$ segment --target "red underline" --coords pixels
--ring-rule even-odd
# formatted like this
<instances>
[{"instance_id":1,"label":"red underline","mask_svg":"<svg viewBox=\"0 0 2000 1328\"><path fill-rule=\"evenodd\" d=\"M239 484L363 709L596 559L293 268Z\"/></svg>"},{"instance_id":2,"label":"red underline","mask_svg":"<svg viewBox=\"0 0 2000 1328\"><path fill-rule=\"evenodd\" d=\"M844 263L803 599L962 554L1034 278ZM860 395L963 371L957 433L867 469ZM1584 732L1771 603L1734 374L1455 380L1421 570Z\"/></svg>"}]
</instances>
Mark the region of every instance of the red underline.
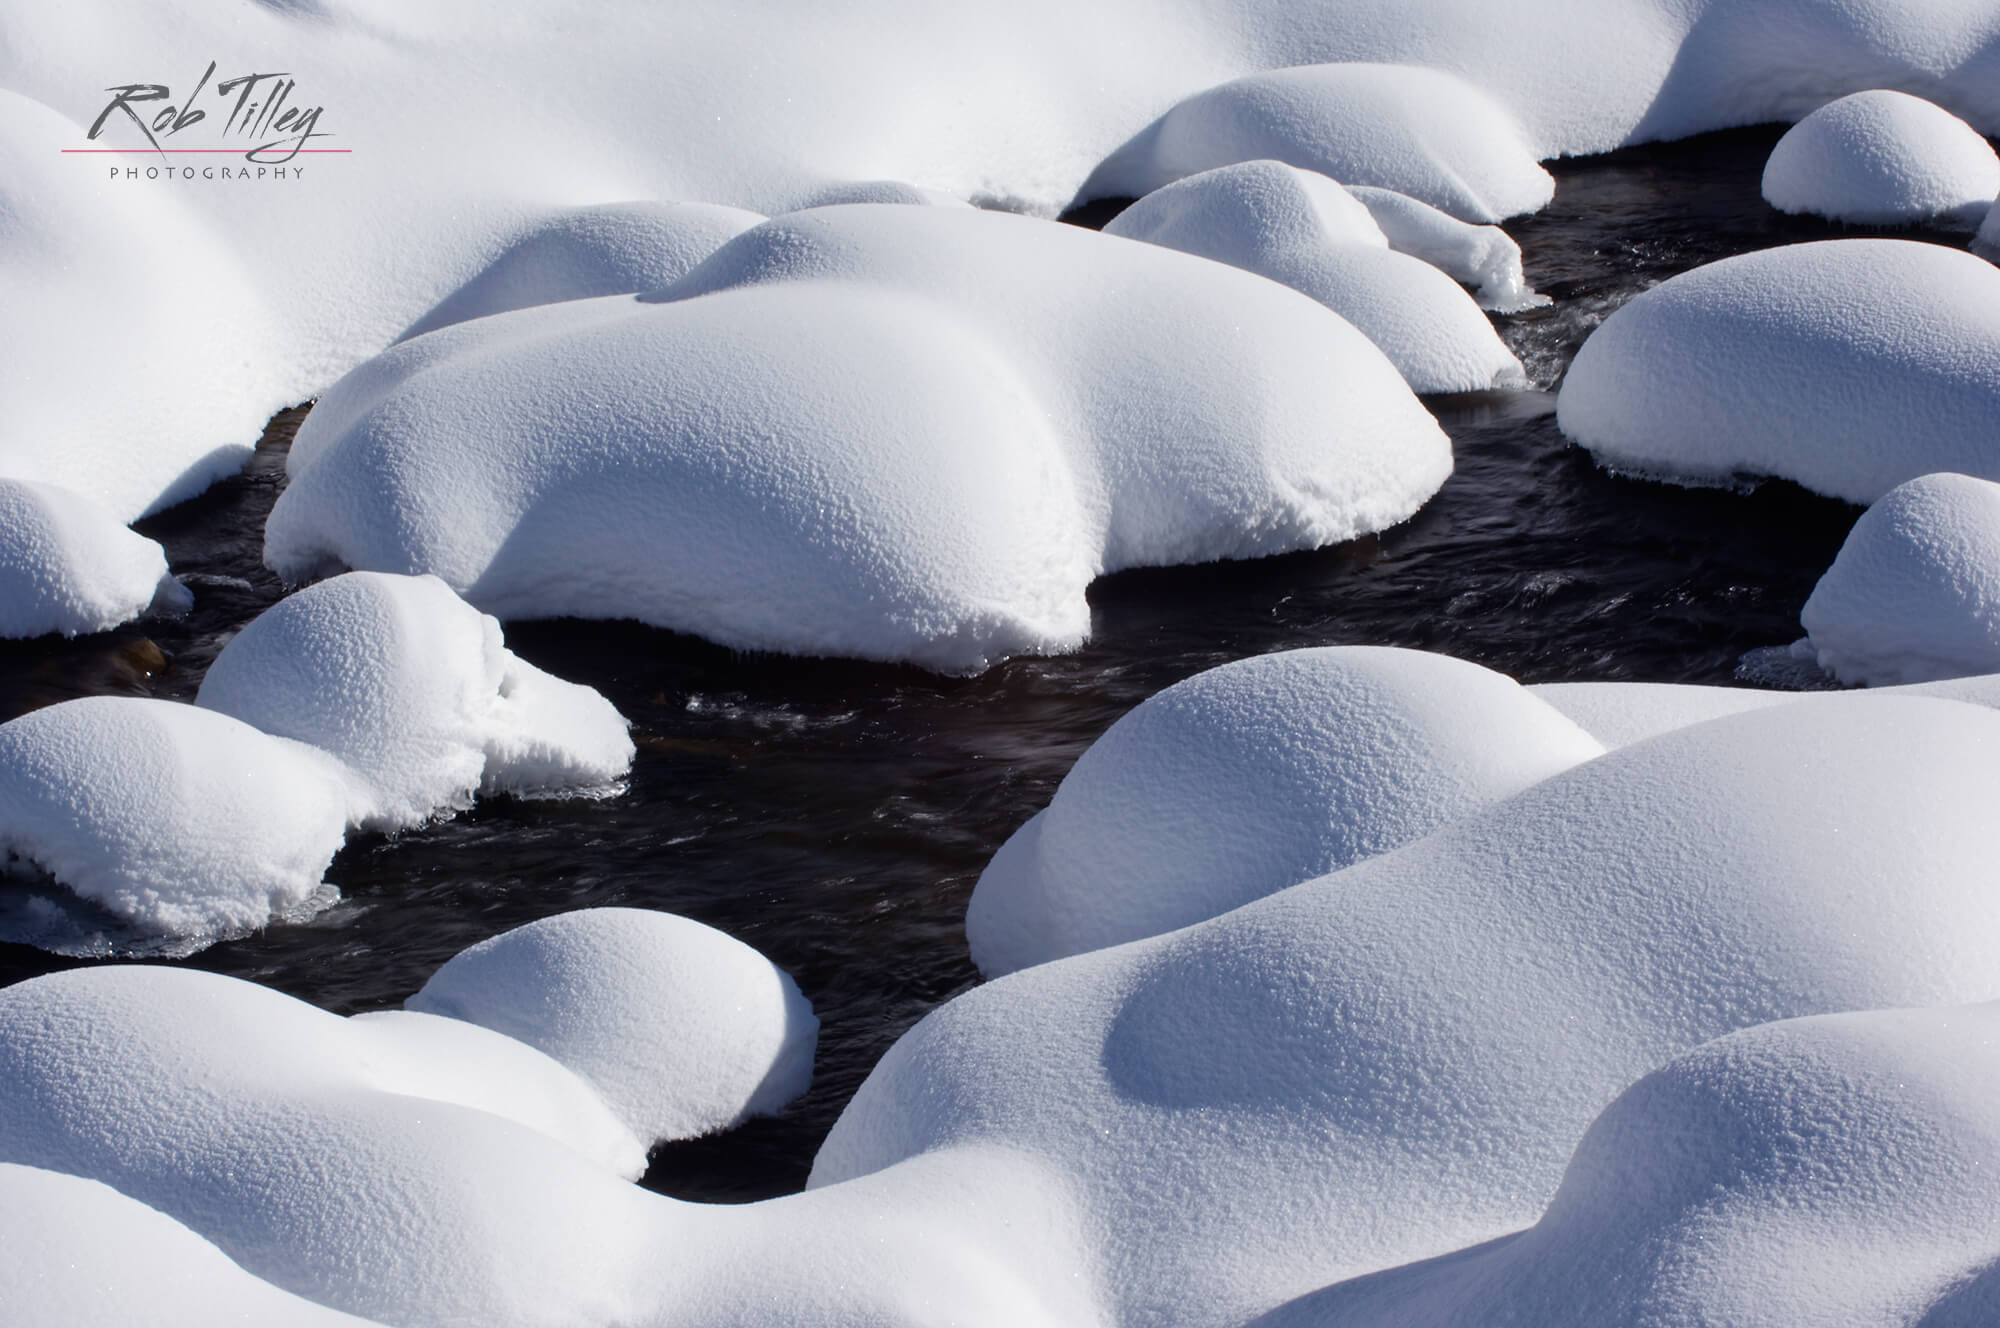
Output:
<instances>
[{"instance_id":1,"label":"red underline","mask_svg":"<svg viewBox=\"0 0 2000 1328\"><path fill-rule=\"evenodd\" d=\"M135 153L151 155L174 154L198 154L202 153L217 154L246 155L255 149L228 148L204 149L175 149L131 148L127 149L60 149L61 153L102 154ZM353 149L297 149L290 155L340 153L351 153Z\"/></svg>"}]
</instances>

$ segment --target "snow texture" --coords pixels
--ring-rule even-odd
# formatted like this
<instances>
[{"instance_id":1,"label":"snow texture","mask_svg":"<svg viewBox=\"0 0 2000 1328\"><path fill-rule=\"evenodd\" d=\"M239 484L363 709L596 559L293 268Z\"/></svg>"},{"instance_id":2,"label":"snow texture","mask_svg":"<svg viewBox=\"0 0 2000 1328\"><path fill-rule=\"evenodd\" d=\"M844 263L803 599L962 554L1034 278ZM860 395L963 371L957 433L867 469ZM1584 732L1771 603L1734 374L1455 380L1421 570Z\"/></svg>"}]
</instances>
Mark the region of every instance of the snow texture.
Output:
<instances>
[{"instance_id":1,"label":"snow texture","mask_svg":"<svg viewBox=\"0 0 2000 1328\"><path fill-rule=\"evenodd\" d=\"M1806 116L1780 139L1769 158L1763 178L1762 195L1775 209L1792 214L1812 214L1838 221L1869 225L1944 224L1976 229L2000 192L2000 161L1990 144L1964 121L1933 104L1901 92L1874 89L1840 98Z\"/></svg>"},{"instance_id":2,"label":"snow texture","mask_svg":"<svg viewBox=\"0 0 2000 1328\"><path fill-rule=\"evenodd\" d=\"M1420 258L1465 285L1475 287L1479 307L1501 313L1514 313L1551 304L1550 298L1530 290L1524 277L1520 246L1498 226L1465 223L1419 200L1388 189L1355 185L1346 191L1365 206L1393 249Z\"/></svg>"},{"instance_id":3,"label":"snow texture","mask_svg":"<svg viewBox=\"0 0 2000 1328\"><path fill-rule=\"evenodd\" d=\"M1822 494L1865 505L1917 475L1947 470L2000 480L2000 311L2000 270L1965 253L1910 240L1848 239L1793 245L1726 259L1677 276L1631 300L1603 323L1580 348L1560 392L1557 423L1609 469L1694 483L1728 483L1741 474L1781 476Z\"/></svg>"},{"instance_id":4,"label":"snow texture","mask_svg":"<svg viewBox=\"0 0 2000 1328\"><path fill-rule=\"evenodd\" d=\"M1257 273L1306 294L1346 318L1382 350L1416 393L1447 393L1526 385L1525 372L1472 300L1448 276L1425 260L1392 250L1365 207L1331 178L1274 161L1256 160L1193 174L1145 196L1106 225L1104 233L1180 250Z\"/></svg>"},{"instance_id":5,"label":"snow texture","mask_svg":"<svg viewBox=\"0 0 2000 1328\"><path fill-rule=\"evenodd\" d=\"M649 1143L703 1135L776 1110L805 1092L810 1082L818 1021L792 979L751 948L710 927L674 915L624 908L598 908L557 915L491 938L449 960L406 1005L406 1009L470 1021L537 1048L593 1084L635 1134Z\"/></svg>"},{"instance_id":6,"label":"snow texture","mask_svg":"<svg viewBox=\"0 0 2000 1328\"><path fill-rule=\"evenodd\" d=\"M1444 70L1413 65L1337 63L1259 73L1229 82L1182 101L1107 159L1081 189L1079 198L1143 196L1182 178L1237 163L1268 158L1352 184L1385 188L1419 199L1463 221L1489 223L1541 209L1553 198L1554 185L1509 110L1477 86Z\"/></svg>"},{"instance_id":7,"label":"snow texture","mask_svg":"<svg viewBox=\"0 0 2000 1328\"><path fill-rule=\"evenodd\" d=\"M1267 654L1204 672L1149 699L1115 723L1077 762L1049 804L1005 843L982 874L968 909L967 931L974 960L990 976L1182 927L1423 837L1439 827L1603 752L1602 745L1504 675L1438 654L1378 647L1334 647Z\"/></svg>"},{"instance_id":8,"label":"snow texture","mask_svg":"<svg viewBox=\"0 0 2000 1328\"><path fill-rule=\"evenodd\" d=\"M1898 485L1861 515L1800 614L1820 666L1847 684L1890 685L2000 672L2000 484L1959 474L1931 474Z\"/></svg>"},{"instance_id":9,"label":"snow texture","mask_svg":"<svg viewBox=\"0 0 2000 1328\"><path fill-rule=\"evenodd\" d=\"M343 761L367 796L347 816L352 825L394 831L470 805L475 794L587 793L612 786L628 772L635 751L624 720L596 691L549 676L506 650L499 623L468 605L435 578L351 572L299 591L260 615L222 649L203 679L196 703L270 733L316 746Z\"/></svg>"},{"instance_id":10,"label":"snow texture","mask_svg":"<svg viewBox=\"0 0 2000 1328\"><path fill-rule=\"evenodd\" d=\"M67 637L108 630L143 614L160 598L162 607L187 608L192 598L170 574L162 546L127 529L122 521L86 497L56 485L0 479L0 637L28 638L56 632Z\"/></svg>"},{"instance_id":11,"label":"snow texture","mask_svg":"<svg viewBox=\"0 0 2000 1328\"><path fill-rule=\"evenodd\" d=\"M1953 702L1867 694L1770 708L1680 730L1576 766L1410 845L1170 934L1017 972L937 1009L886 1054L829 1136L814 1166L816 1187L968 1150L1015 1149L1072 1178L1106 1238L1087 1251L1050 1250L1043 1278L1094 1277L1116 1321L1232 1324L1332 1282L1464 1248L1536 1222L1590 1123L1626 1086L1673 1056L1738 1028L1816 1013L1989 1000L2000 991L1989 957L2000 940L2000 904L1990 888L2000 776L2000 713Z\"/></svg>"},{"instance_id":12,"label":"snow texture","mask_svg":"<svg viewBox=\"0 0 2000 1328\"><path fill-rule=\"evenodd\" d=\"M1697 723L1800 699L1800 693L1740 687L1628 682L1581 682L1532 685L1526 690L1576 723L1608 749L1615 749Z\"/></svg>"},{"instance_id":13,"label":"snow texture","mask_svg":"<svg viewBox=\"0 0 2000 1328\"><path fill-rule=\"evenodd\" d=\"M741 648L914 661L942 671L976 672L1003 654L1074 649L1088 630L1087 584L1109 570L1316 548L1390 526L1413 513L1450 472L1449 442L1375 347L1342 320L1293 292L1215 263L1041 221L966 209L855 204L777 218L737 237L678 283L645 297L577 301L478 320L411 340L355 370L307 418L290 453L290 483L266 524L266 562L293 578L330 564L439 576L473 603L502 617L634 617Z\"/></svg>"}]
</instances>

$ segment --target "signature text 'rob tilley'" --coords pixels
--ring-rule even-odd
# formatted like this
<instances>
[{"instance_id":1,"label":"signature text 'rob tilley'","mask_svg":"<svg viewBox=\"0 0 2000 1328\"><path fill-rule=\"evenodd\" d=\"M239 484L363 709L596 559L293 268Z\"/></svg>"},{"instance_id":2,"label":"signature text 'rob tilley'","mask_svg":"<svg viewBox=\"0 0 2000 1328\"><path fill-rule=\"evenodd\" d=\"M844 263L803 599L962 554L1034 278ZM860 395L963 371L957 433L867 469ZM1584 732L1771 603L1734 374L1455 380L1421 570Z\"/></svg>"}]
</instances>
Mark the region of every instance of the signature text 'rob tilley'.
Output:
<instances>
[{"instance_id":1,"label":"signature text 'rob tilley'","mask_svg":"<svg viewBox=\"0 0 2000 1328\"><path fill-rule=\"evenodd\" d=\"M209 85L218 67L213 60L190 94L176 105L167 101L173 95L168 84L136 83L108 87L112 96L91 126L87 138L96 141L114 116L121 113L138 128L155 151L170 152L160 143L208 119L208 111L194 104L206 88L229 109L218 138L235 140L237 146L252 142L243 152L248 161L263 163L290 162L312 139L330 136L317 128L324 107L289 105L297 82L287 73L248 73ZM169 103L156 108L150 103Z\"/></svg>"}]
</instances>

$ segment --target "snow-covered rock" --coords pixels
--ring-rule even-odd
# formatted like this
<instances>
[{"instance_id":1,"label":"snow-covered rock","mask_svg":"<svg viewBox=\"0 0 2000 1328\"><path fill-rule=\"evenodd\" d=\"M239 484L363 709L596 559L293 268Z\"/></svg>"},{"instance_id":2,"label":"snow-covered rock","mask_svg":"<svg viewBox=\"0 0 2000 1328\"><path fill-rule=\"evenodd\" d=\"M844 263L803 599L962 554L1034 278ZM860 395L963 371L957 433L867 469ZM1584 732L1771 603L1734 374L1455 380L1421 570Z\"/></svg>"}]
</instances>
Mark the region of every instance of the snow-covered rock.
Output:
<instances>
[{"instance_id":1,"label":"snow-covered rock","mask_svg":"<svg viewBox=\"0 0 2000 1328\"><path fill-rule=\"evenodd\" d=\"M482 1025L537 1048L592 1083L633 1131L648 1142L691 1137L730 1127L751 1116L771 1113L807 1090L819 1022L791 978L750 947L698 922L668 914L627 908L597 908L556 915L492 938L450 959L405 1007Z\"/></svg>"},{"instance_id":2,"label":"snow-covered rock","mask_svg":"<svg viewBox=\"0 0 2000 1328\"><path fill-rule=\"evenodd\" d=\"M1119 720L1084 753L1047 807L1013 835L985 868L968 906L967 931L974 959L989 976L1182 927L1409 842L1604 751L1601 745L1506 676L1447 656L1385 647L1334 647L1267 654L1210 670L1155 695Z\"/></svg>"},{"instance_id":3,"label":"snow-covered rock","mask_svg":"<svg viewBox=\"0 0 2000 1328\"><path fill-rule=\"evenodd\" d=\"M1428 262L1391 249L1366 208L1331 178L1274 161L1254 160L1190 175L1145 196L1104 226L1104 233L1176 249L1254 272L1304 293L1349 320L1383 351L1415 392L1440 393L1526 385L1525 372L1482 313L1450 277Z\"/></svg>"},{"instance_id":4,"label":"snow-covered rock","mask_svg":"<svg viewBox=\"0 0 2000 1328\"><path fill-rule=\"evenodd\" d=\"M1391 189L1430 204L1461 220L1488 223L1539 210L1553 198L1554 184L1508 109L1476 85L1439 68L1377 63L1336 63L1277 70L1236 79L1183 100L1108 158L1086 182L1078 197L1142 196L1184 177L1238 163L1269 158L1353 184Z\"/></svg>"},{"instance_id":5,"label":"snow-covered rock","mask_svg":"<svg viewBox=\"0 0 2000 1328\"><path fill-rule=\"evenodd\" d=\"M1606 320L1579 349L1557 401L1560 428L1614 470L1697 483L1727 482L1741 474L1778 476L1849 502L1871 503L1905 480L1939 470L2000 479L2000 270L1961 251L1900 239L1849 239L1793 245L1726 259L1679 275L1636 297Z\"/></svg>"},{"instance_id":6,"label":"snow-covered rock","mask_svg":"<svg viewBox=\"0 0 2000 1328\"><path fill-rule=\"evenodd\" d=\"M1417 257L1441 270L1458 282L1474 287L1479 306L1499 313L1513 313L1550 304L1551 299L1528 288L1519 245L1498 226L1466 223L1422 201L1389 189L1356 185L1346 191L1365 206L1393 249Z\"/></svg>"},{"instance_id":7,"label":"snow-covered rock","mask_svg":"<svg viewBox=\"0 0 2000 1328\"><path fill-rule=\"evenodd\" d=\"M349 814L350 823L373 829L398 829L471 805L475 793L540 794L602 790L626 775L635 751L623 719L596 691L549 676L506 650L499 623L468 605L436 578L353 572L300 590L263 613L223 647L203 679L196 703L276 735L310 744L339 757L369 793Z\"/></svg>"},{"instance_id":8,"label":"snow-covered rock","mask_svg":"<svg viewBox=\"0 0 2000 1328\"><path fill-rule=\"evenodd\" d=\"M141 932L171 937L187 950L331 902L321 877L344 838L351 778L337 761L314 747L265 734L230 716L174 702L127 697L93 697L56 704L0 725L0 839L12 867L47 876Z\"/></svg>"},{"instance_id":9,"label":"snow-covered rock","mask_svg":"<svg viewBox=\"0 0 2000 1328\"><path fill-rule=\"evenodd\" d=\"M2000 484L1959 474L1929 474L1903 483L1878 500L1858 520L1800 614L1820 666L1844 682L1887 685L2000 672Z\"/></svg>"},{"instance_id":10,"label":"snow-covered rock","mask_svg":"<svg viewBox=\"0 0 2000 1328\"><path fill-rule=\"evenodd\" d=\"M1272 1328L1469 1328L1530 1323L1555 1328L1733 1323L1795 1328L1834 1323L1862 1328L1968 1328L2000 1317L2000 1190L1990 1162L2000 1142L2000 1009L1990 1005L1840 1014L1766 1024L1701 1045L1640 1080L1614 1102L1586 1133L1547 1213L1534 1228L1491 1244L1328 1288L1260 1321Z\"/></svg>"},{"instance_id":11,"label":"snow-covered rock","mask_svg":"<svg viewBox=\"0 0 2000 1328\"><path fill-rule=\"evenodd\" d=\"M160 600L162 607L186 608L191 598L170 575L162 546L128 529L118 518L84 496L56 485L0 479L0 637L32 637L55 632L67 636L107 630L141 615Z\"/></svg>"},{"instance_id":12,"label":"snow-covered rock","mask_svg":"<svg viewBox=\"0 0 2000 1328\"><path fill-rule=\"evenodd\" d=\"M816 1187L926 1159L1010 1147L1074 1179L1106 1240L1074 1255L1052 1250L1046 1276L1094 1275L1117 1320L1229 1325L1331 1282L1463 1248L1536 1222L1589 1124L1627 1085L1679 1053L1741 1027L1818 1013L1994 999L2000 905L1991 888L2000 714L1954 702L1868 694L1779 706L1683 729L1576 766L1412 844L1170 934L1023 970L945 1004L892 1048L848 1107L815 1162Z\"/></svg>"},{"instance_id":13,"label":"snow-covered rock","mask_svg":"<svg viewBox=\"0 0 2000 1328\"><path fill-rule=\"evenodd\" d=\"M476 605L501 616L631 617L742 647L911 660L939 669L974 672L1005 653L1073 649L1088 629L1087 583L1116 568L1251 556L1333 543L1404 520L1450 471L1449 443L1381 354L1347 323L1294 292L1214 263L1047 222L970 209L854 205L779 217L736 238L677 284L646 297L579 301L473 321L408 341L353 372L306 419L290 455L291 480L266 525L266 562L291 577L328 564L438 575Z\"/></svg>"},{"instance_id":14,"label":"snow-covered rock","mask_svg":"<svg viewBox=\"0 0 2000 1328\"><path fill-rule=\"evenodd\" d=\"M1763 175L1762 194L1775 209L1792 214L1813 214L1838 221L1875 225L1933 223L1976 228L2000 193L2000 160L1987 140L1958 117L1921 98L1890 90L1871 90L1842 97L1811 113L1791 128L1774 147Z\"/></svg>"},{"instance_id":15,"label":"snow-covered rock","mask_svg":"<svg viewBox=\"0 0 2000 1328\"><path fill-rule=\"evenodd\" d=\"M952 194L902 181L888 180L868 180L833 184L813 191L792 210L850 204L890 204L955 207L968 207L973 205Z\"/></svg>"},{"instance_id":16,"label":"snow-covered rock","mask_svg":"<svg viewBox=\"0 0 2000 1328\"><path fill-rule=\"evenodd\" d=\"M562 211L531 227L474 276L405 331L404 338L477 317L563 301L652 290L672 283L733 237L766 219L760 213L712 204L621 203Z\"/></svg>"}]
</instances>

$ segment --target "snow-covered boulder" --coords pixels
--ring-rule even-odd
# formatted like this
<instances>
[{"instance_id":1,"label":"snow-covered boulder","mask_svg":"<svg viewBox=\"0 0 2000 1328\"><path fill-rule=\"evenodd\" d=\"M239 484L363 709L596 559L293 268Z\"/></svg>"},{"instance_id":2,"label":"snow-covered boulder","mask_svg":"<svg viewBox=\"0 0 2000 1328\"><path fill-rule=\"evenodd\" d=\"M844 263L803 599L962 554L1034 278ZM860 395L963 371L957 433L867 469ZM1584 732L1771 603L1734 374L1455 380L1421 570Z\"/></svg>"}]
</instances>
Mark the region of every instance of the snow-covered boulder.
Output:
<instances>
[{"instance_id":1,"label":"snow-covered boulder","mask_svg":"<svg viewBox=\"0 0 2000 1328\"><path fill-rule=\"evenodd\" d=\"M491 938L452 958L407 1002L405 1008L479 1024L537 1048L591 1082L635 1133L648 1142L691 1137L730 1127L751 1116L773 1112L804 1092L810 1083L818 1020L791 978L753 949L710 927L670 914L625 908L598 908L557 915Z\"/></svg>"},{"instance_id":2,"label":"snow-covered boulder","mask_svg":"<svg viewBox=\"0 0 2000 1328\"><path fill-rule=\"evenodd\" d=\"M1990 1162L2000 1143L2000 1008L1984 1006L1839 1014L1765 1024L1707 1043L1648 1075L1622 1094L1586 1133L1545 1216L1528 1231L1485 1246L1334 1286L1259 1321L1275 1328L1482 1328L1531 1323L1548 1328L1734 1323L1796 1328L1835 1323L1862 1328L1968 1328L2000 1319L2000 1187Z\"/></svg>"},{"instance_id":3,"label":"snow-covered boulder","mask_svg":"<svg viewBox=\"0 0 2000 1328\"><path fill-rule=\"evenodd\" d=\"M1513 313L1550 304L1551 300L1527 287L1519 244L1498 226L1469 224L1406 194L1378 187L1353 185L1346 191L1365 206L1393 249L1422 259L1461 283L1474 287L1479 307L1501 313Z\"/></svg>"},{"instance_id":4,"label":"snow-covered boulder","mask_svg":"<svg viewBox=\"0 0 2000 1328\"><path fill-rule=\"evenodd\" d=\"M861 180L827 185L811 193L792 210L851 204L888 204L957 207L973 206L969 202L946 192L902 181L888 180Z\"/></svg>"},{"instance_id":5,"label":"snow-covered boulder","mask_svg":"<svg viewBox=\"0 0 2000 1328\"><path fill-rule=\"evenodd\" d=\"M1266 159L1226 166L1185 177L1142 198L1103 227L1104 233L1177 249L1257 273L1306 294L1350 321L1381 349L1416 393L1442 393L1526 385L1525 372L1472 300L1450 277L1428 262L1391 249L1366 208L1327 176Z\"/></svg>"},{"instance_id":6,"label":"snow-covered boulder","mask_svg":"<svg viewBox=\"0 0 2000 1328\"><path fill-rule=\"evenodd\" d=\"M12 867L52 879L137 930L172 938L185 950L264 925L273 916L309 911L334 898L321 879L345 835L351 778L337 760L313 747L269 735L226 715L174 702L126 697L93 697L53 705L0 725L0 839Z\"/></svg>"},{"instance_id":7,"label":"snow-covered boulder","mask_svg":"<svg viewBox=\"0 0 2000 1328\"><path fill-rule=\"evenodd\" d=\"M477 320L406 342L351 373L307 418L290 455L291 480L266 525L266 562L291 577L334 563L393 572L434 572L476 605L501 616L634 617L739 647L895 659L969 673L1008 653L1073 649L1088 630L1087 583L1123 567L1253 556L1338 542L1404 520L1450 472L1449 443L1378 350L1348 324L1294 292L1215 263L1033 219L968 209L856 205L779 217L739 236L675 285L645 297L580 301Z\"/></svg>"},{"instance_id":8,"label":"snow-covered boulder","mask_svg":"<svg viewBox=\"0 0 2000 1328\"><path fill-rule=\"evenodd\" d=\"M1506 107L1468 81L1441 69L1398 64L1336 63L1255 73L1204 91L1179 103L1103 162L1080 191L1079 197L1142 196L1184 177L1237 163L1268 158L1325 175L1344 183L1387 188L1419 199L1463 221L1488 223L1539 210L1553 198L1554 184Z\"/></svg>"},{"instance_id":9,"label":"snow-covered boulder","mask_svg":"<svg viewBox=\"0 0 2000 1328\"><path fill-rule=\"evenodd\" d=\"M2000 671L2000 483L1957 474L1931 474L1898 485L1863 513L1800 613L1820 666L1844 682L1889 685Z\"/></svg>"},{"instance_id":10,"label":"snow-covered boulder","mask_svg":"<svg viewBox=\"0 0 2000 1328\"><path fill-rule=\"evenodd\" d=\"M506 650L498 622L468 605L436 578L351 572L297 592L258 616L221 650L203 679L196 703L271 733L322 748L344 762L370 794L349 816L354 825L396 830L469 805L476 793L544 794L604 790L626 775L635 751L622 716L595 690L552 677Z\"/></svg>"},{"instance_id":11,"label":"snow-covered boulder","mask_svg":"<svg viewBox=\"0 0 2000 1328\"><path fill-rule=\"evenodd\" d=\"M634 202L602 205L556 213L528 229L480 271L407 329L405 338L473 318L562 301L652 290L672 283L737 234L765 220L762 214L715 204Z\"/></svg>"},{"instance_id":12,"label":"snow-covered boulder","mask_svg":"<svg viewBox=\"0 0 2000 1328\"><path fill-rule=\"evenodd\" d=\"M1872 90L1844 96L1814 111L1791 128L1774 147L1763 175L1762 195L1775 209L1792 214L1812 214L1838 221L1872 225L1941 224L1977 228L2000 191L2000 159L1986 139L1955 115L1921 98L1891 90Z\"/></svg>"},{"instance_id":13,"label":"snow-covered boulder","mask_svg":"<svg viewBox=\"0 0 2000 1328\"><path fill-rule=\"evenodd\" d=\"M162 607L186 608L191 598L170 575L162 546L128 529L118 518L84 496L56 485L0 479L0 637L24 638L53 633L69 636L107 630L143 614L159 600Z\"/></svg>"},{"instance_id":14,"label":"snow-covered boulder","mask_svg":"<svg viewBox=\"0 0 2000 1328\"><path fill-rule=\"evenodd\" d=\"M1531 685L1527 690L1581 727L1607 748L1615 749L1697 723L1800 699L1801 693L1753 688L1643 682L1576 682Z\"/></svg>"},{"instance_id":15,"label":"snow-covered boulder","mask_svg":"<svg viewBox=\"0 0 2000 1328\"><path fill-rule=\"evenodd\" d=\"M1117 1321L1229 1325L1332 1282L1463 1248L1536 1222L1591 1121L1629 1084L1678 1053L1741 1027L1818 1013L1994 999L2000 912L1990 873L2000 834L1989 811L2000 791L2000 713L1952 702L1867 694L1770 708L1680 730L1573 767L1414 843L1180 931L1020 971L947 1003L898 1041L848 1107L815 1161L815 1187L925 1159L1012 1149L1074 1179L1106 1239L1073 1256L1052 1252L1047 1276L1093 1275Z\"/></svg>"},{"instance_id":16,"label":"snow-covered boulder","mask_svg":"<svg viewBox=\"0 0 2000 1328\"><path fill-rule=\"evenodd\" d=\"M1677 276L1633 299L1604 322L1581 347L1560 390L1557 419L1562 430L1613 470L1696 483L1728 482L1740 474L1780 476L1817 492L1857 503L1871 503L1902 482L1933 471L1954 471L2000 480L2000 270L1962 251L1901 239L1847 239L1792 245L1726 259Z\"/></svg>"},{"instance_id":17,"label":"snow-covered boulder","mask_svg":"<svg viewBox=\"0 0 2000 1328\"><path fill-rule=\"evenodd\" d=\"M1212 669L1155 695L1119 720L1083 754L1050 803L1003 844L978 881L968 910L967 931L974 959L989 976L1182 927L1401 845L1604 751L1595 740L1504 675L1438 654L1378 647L1333 647L1268 654Z\"/></svg>"}]
</instances>

